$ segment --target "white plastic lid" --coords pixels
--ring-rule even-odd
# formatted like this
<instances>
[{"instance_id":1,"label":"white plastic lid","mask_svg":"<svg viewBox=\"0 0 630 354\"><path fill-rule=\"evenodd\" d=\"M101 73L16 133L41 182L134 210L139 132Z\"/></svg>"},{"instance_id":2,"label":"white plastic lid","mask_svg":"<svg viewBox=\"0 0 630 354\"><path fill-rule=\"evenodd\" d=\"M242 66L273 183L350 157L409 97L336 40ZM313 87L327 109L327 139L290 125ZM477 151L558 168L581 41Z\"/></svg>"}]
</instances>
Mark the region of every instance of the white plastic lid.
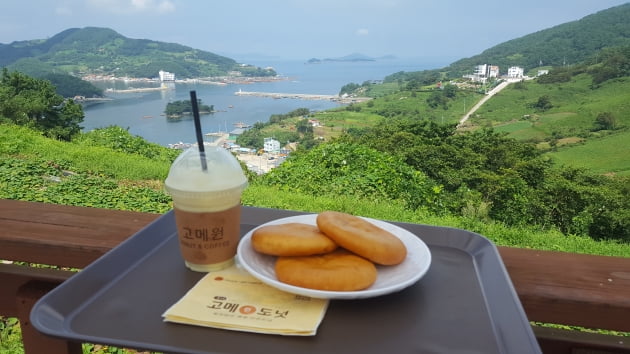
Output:
<instances>
[{"instance_id":1,"label":"white plastic lid","mask_svg":"<svg viewBox=\"0 0 630 354\"><path fill-rule=\"evenodd\" d=\"M193 147L188 149L178 156L171 166L168 176L164 182L169 193L187 194L191 192L202 197L203 192L215 193L241 191L247 186L247 180L237 159L228 151L221 147L215 146L205 147L205 158L207 165L207 170L203 171L199 148ZM187 197L195 197L192 193Z\"/></svg>"}]
</instances>

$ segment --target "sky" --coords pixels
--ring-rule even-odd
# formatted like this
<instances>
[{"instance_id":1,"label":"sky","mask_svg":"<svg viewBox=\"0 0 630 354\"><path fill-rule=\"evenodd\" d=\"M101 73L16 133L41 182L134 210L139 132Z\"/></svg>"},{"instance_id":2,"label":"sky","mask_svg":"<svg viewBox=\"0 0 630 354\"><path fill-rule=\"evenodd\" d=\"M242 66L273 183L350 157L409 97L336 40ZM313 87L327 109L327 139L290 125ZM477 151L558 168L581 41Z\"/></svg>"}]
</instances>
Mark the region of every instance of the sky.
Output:
<instances>
[{"instance_id":1,"label":"sky","mask_svg":"<svg viewBox=\"0 0 630 354\"><path fill-rule=\"evenodd\" d=\"M0 43L7 44L14 41L49 38L66 29L91 26L111 28L126 37L176 43L234 58L263 57L286 59L334 58L356 53L376 57L391 55L401 58L442 58L455 60L475 55L497 44L564 23L576 20L593 13L628 2L628 0L485 0L481 1L461 0L2 0L0 7Z\"/></svg>"}]
</instances>

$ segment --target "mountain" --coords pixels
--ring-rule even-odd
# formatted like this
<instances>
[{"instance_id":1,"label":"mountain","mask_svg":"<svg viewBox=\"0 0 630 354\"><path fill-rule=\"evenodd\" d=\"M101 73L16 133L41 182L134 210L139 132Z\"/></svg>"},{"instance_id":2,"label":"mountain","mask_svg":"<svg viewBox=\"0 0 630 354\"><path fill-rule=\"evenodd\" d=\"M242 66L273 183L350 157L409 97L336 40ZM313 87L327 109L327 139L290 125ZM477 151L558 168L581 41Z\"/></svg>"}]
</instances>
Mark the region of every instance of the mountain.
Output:
<instances>
[{"instance_id":1,"label":"mountain","mask_svg":"<svg viewBox=\"0 0 630 354\"><path fill-rule=\"evenodd\" d=\"M581 62L593 56L603 48L630 45L630 2L626 4L610 8L587 16L579 20L566 23L502 43L486 50L478 55L456 61L448 67L451 76L460 76L466 73L471 73L475 65L486 64L498 65L502 72L506 72L509 66L519 66L529 70L541 66L559 66Z\"/></svg>"},{"instance_id":2,"label":"mountain","mask_svg":"<svg viewBox=\"0 0 630 354\"><path fill-rule=\"evenodd\" d=\"M332 58L323 58L325 59L312 58L307 61L307 63L312 64L317 64L323 62L357 62L372 61L376 61L376 59L359 53L353 53L342 57Z\"/></svg>"},{"instance_id":3,"label":"mountain","mask_svg":"<svg viewBox=\"0 0 630 354\"><path fill-rule=\"evenodd\" d=\"M44 40L17 41L9 44L0 44L0 67L24 67L22 61L29 60L28 67L32 70L41 70L47 67L59 72L70 73L77 76L88 74L109 74L120 76L156 78L160 69L175 73L177 78L188 78L226 75L231 71L237 71L246 76L264 76L275 75L274 71L251 66L238 64L235 60L209 52L196 49L178 44L162 42L145 39L134 39L128 38L109 28L86 27L68 29Z\"/></svg>"}]
</instances>

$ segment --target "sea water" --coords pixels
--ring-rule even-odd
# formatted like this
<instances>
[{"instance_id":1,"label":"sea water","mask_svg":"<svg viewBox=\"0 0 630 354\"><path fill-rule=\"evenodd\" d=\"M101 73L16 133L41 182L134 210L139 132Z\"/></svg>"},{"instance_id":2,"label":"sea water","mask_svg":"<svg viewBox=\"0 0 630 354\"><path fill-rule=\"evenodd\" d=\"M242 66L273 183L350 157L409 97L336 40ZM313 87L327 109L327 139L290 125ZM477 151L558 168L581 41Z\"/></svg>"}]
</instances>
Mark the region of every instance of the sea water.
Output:
<instances>
[{"instance_id":1,"label":"sea water","mask_svg":"<svg viewBox=\"0 0 630 354\"><path fill-rule=\"evenodd\" d=\"M84 131L115 125L128 129L131 134L140 136L151 142L166 146L175 143L191 143L195 141L194 123L191 116L180 119L168 119L163 115L168 102L190 99L190 91L195 90L198 98L206 105L213 105L216 113L201 116L203 133L222 132L231 132L237 123L253 124L257 122L267 122L272 114L284 114L299 108L305 108L316 111L338 107L340 103L324 100L276 99L264 97L242 96L234 95L238 90L263 92L337 95L343 85L350 83L360 84L369 80L382 80L388 75L402 71L416 71L441 67L448 64L420 59L411 60L391 59L385 60L358 62L324 62L320 64L307 64L303 61L271 60L259 60L246 63L264 67L271 66L286 80L248 84L234 84L222 85L174 83L166 90L147 92L119 93L105 92L106 96L113 100L84 107L85 117L83 124ZM134 87L141 87L141 83L131 81L126 83L107 81L96 83L103 89L111 88L120 89ZM148 86L158 87L160 83L153 83Z\"/></svg>"}]
</instances>

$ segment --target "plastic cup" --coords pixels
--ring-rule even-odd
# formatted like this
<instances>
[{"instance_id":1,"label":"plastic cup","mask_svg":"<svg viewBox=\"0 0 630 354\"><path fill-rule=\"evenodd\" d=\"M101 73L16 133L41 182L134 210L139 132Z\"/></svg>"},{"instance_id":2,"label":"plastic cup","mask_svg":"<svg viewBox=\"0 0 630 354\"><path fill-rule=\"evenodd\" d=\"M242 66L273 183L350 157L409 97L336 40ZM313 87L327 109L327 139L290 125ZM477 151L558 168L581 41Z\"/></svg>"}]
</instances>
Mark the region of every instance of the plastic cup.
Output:
<instances>
[{"instance_id":1,"label":"plastic cup","mask_svg":"<svg viewBox=\"0 0 630 354\"><path fill-rule=\"evenodd\" d=\"M164 186L173 199L174 210L180 248L186 266L193 271L206 272L214 271L229 267L233 264L240 236L241 195L247 184L247 180L237 159L229 152L221 147L207 147L205 153L201 153L195 148L186 149L172 164ZM207 169L203 170L200 161L205 154Z\"/></svg>"}]
</instances>

